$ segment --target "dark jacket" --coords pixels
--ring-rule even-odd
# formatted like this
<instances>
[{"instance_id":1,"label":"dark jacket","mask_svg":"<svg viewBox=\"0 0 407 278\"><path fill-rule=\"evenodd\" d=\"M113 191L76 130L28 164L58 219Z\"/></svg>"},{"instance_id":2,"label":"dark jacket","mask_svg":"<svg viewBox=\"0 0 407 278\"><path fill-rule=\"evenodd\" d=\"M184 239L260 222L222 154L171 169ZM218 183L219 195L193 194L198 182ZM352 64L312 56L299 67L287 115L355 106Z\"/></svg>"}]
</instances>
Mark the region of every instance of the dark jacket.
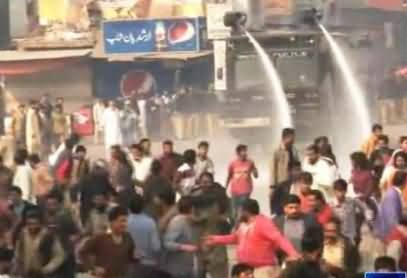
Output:
<instances>
[{"instance_id":1,"label":"dark jacket","mask_svg":"<svg viewBox=\"0 0 407 278\"><path fill-rule=\"evenodd\" d=\"M304 235L308 231L313 231L313 233L316 233L315 236L318 236L322 243L323 237L323 231L321 226L314 217L314 216L307 214L303 214L299 217L304 221ZM285 215L280 215L274 219L274 222L279 229L282 234L284 234L284 227L286 219ZM297 250L300 251L302 250Z\"/></svg>"},{"instance_id":2,"label":"dark jacket","mask_svg":"<svg viewBox=\"0 0 407 278\"><path fill-rule=\"evenodd\" d=\"M357 248L349 239L345 238L344 237L345 243L345 260L344 264L346 268L345 271L349 273L356 273L358 269L360 262L360 256Z\"/></svg>"},{"instance_id":3,"label":"dark jacket","mask_svg":"<svg viewBox=\"0 0 407 278\"><path fill-rule=\"evenodd\" d=\"M278 216L284 214L283 205L284 201L290 193L290 192L292 185L292 181L288 180L274 186L274 192L270 199L270 204L271 214L274 214Z\"/></svg>"}]
</instances>

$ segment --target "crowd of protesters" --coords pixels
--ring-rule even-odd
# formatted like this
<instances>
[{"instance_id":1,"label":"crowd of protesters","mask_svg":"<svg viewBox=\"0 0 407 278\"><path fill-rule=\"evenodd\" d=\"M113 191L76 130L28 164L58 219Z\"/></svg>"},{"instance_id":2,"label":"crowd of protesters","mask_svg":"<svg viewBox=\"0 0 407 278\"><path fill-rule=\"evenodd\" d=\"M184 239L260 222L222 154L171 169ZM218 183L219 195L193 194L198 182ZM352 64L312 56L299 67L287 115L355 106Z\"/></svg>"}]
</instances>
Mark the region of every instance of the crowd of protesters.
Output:
<instances>
[{"instance_id":1,"label":"crowd of protesters","mask_svg":"<svg viewBox=\"0 0 407 278\"><path fill-rule=\"evenodd\" d=\"M44 99L37 103L32 103L27 112L22 105L18 112L25 116L14 115L15 134L17 142L13 165L7 165L0 159L0 275L32 278L95 277L105 278L150 277L201 278L250 277L262 278L281 277L357 277L368 271L407 271L407 187L407 137L401 137L399 149L393 150L389 147L389 140L380 125L373 126L371 135L359 150L349 155L353 167L350 174L341 172L328 137L318 137L302 154L295 148L295 129L283 129L281 144L271 155L270 173L259 173L270 176L270 213L261 214L258 202L251 195L259 172L254 159L249 156L248 145L237 145L236 157L229 163L225 185L217 182L215 171L220 171L210 156L210 143L205 141L179 155L170 139L162 142L162 154L152 154L152 142L146 138L139 140L136 131L128 130L123 139L113 136L115 125L123 126L123 116L116 113L116 104L110 103L109 114L93 109L105 123L96 122L97 137L104 132L107 155L90 156L79 137L63 128L63 101L54 106ZM226 245L235 245L237 264L231 268ZM45 128L42 118L52 119L49 129ZM28 126L34 127L39 133L30 133ZM342 179L348 174L350 179Z\"/></svg>"}]
</instances>

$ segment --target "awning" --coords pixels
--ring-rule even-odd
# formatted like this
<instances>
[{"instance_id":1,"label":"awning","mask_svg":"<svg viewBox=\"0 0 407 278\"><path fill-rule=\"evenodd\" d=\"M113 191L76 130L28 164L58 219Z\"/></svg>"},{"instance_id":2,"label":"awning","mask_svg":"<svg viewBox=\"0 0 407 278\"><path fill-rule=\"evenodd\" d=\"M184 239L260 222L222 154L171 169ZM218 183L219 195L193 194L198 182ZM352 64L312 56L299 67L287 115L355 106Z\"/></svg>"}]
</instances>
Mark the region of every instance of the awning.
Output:
<instances>
[{"instance_id":1,"label":"awning","mask_svg":"<svg viewBox=\"0 0 407 278\"><path fill-rule=\"evenodd\" d=\"M213 51L188 52L165 52L159 53L137 54L122 54L106 55L105 53L101 52L95 50L92 54L91 58L101 59L105 59L111 62L124 62L142 60L142 61L155 60L168 60L185 61L205 57L213 54Z\"/></svg>"},{"instance_id":2,"label":"awning","mask_svg":"<svg viewBox=\"0 0 407 278\"><path fill-rule=\"evenodd\" d=\"M37 72L52 70L72 64L78 63L84 61L84 58L90 55L91 50L87 49L85 50L63 50L41 51L0 51L0 75L18 75L29 74Z\"/></svg>"},{"instance_id":3,"label":"awning","mask_svg":"<svg viewBox=\"0 0 407 278\"><path fill-rule=\"evenodd\" d=\"M406 8L407 1L401 0L368 0L368 6L374 8L387 10L392 11L407 11L407 6ZM402 3L404 2L405 4Z\"/></svg>"}]
</instances>

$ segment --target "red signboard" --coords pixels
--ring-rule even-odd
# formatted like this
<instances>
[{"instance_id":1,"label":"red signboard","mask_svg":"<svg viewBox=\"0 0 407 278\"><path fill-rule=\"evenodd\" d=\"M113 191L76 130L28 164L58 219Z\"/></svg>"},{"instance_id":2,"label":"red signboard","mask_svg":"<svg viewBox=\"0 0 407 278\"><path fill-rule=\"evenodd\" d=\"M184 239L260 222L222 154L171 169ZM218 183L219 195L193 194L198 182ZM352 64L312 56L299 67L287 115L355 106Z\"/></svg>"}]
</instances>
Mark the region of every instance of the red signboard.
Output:
<instances>
[{"instance_id":1,"label":"red signboard","mask_svg":"<svg viewBox=\"0 0 407 278\"><path fill-rule=\"evenodd\" d=\"M407 1L403 0L369 0L368 3L369 6L373 8L383 9L385 10L396 11L407 10Z\"/></svg>"},{"instance_id":2,"label":"red signboard","mask_svg":"<svg viewBox=\"0 0 407 278\"><path fill-rule=\"evenodd\" d=\"M73 112L72 121L72 126L73 132L79 135L80 136L90 136L94 134L94 126L92 108L89 106L84 106L78 111L74 113Z\"/></svg>"}]
</instances>

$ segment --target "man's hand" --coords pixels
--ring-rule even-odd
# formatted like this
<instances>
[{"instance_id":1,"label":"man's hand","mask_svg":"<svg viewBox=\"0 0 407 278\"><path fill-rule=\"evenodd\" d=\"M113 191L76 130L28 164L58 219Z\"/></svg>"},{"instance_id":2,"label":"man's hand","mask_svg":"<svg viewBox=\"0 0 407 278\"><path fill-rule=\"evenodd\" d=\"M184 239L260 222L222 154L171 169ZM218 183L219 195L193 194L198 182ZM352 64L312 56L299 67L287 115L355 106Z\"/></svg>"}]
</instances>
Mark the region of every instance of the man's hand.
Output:
<instances>
[{"instance_id":1,"label":"man's hand","mask_svg":"<svg viewBox=\"0 0 407 278\"><path fill-rule=\"evenodd\" d=\"M194 245L188 244L184 244L180 246L181 251L182 251L190 253L193 253L198 251L198 247Z\"/></svg>"},{"instance_id":2,"label":"man's hand","mask_svg":"<svg viewBox=\"0 0 407 278\"><path fill-rule=\"evenodd\" d=\"M204 246L212 246L216 245L215 238L214 236L208 236L203 238L203 242Z\"/></svg>"},{"instance_id":3,"label":"man's hand","mask_svg":"<svg viewBox=\"0 0 407 278\"><path fill-rule=\"evenodd\" d=\"M285 259L286 262L291 263L289 262L294 262L302 259L301 255L296 255L294 256L290 256Z\"/></svg>"},{"instance_id":4,"label":"man's hand","mask_svg":"<svg viewBox=\"0 0 407 278\"><path fill-rule=\"evenodd\" d=\"M98 278L102 278L105 274L106 273L105 269L104 269L101 267L94 267L96 268L92 271L92 275L93 275Z\"/></svg>"}]
</instances>

